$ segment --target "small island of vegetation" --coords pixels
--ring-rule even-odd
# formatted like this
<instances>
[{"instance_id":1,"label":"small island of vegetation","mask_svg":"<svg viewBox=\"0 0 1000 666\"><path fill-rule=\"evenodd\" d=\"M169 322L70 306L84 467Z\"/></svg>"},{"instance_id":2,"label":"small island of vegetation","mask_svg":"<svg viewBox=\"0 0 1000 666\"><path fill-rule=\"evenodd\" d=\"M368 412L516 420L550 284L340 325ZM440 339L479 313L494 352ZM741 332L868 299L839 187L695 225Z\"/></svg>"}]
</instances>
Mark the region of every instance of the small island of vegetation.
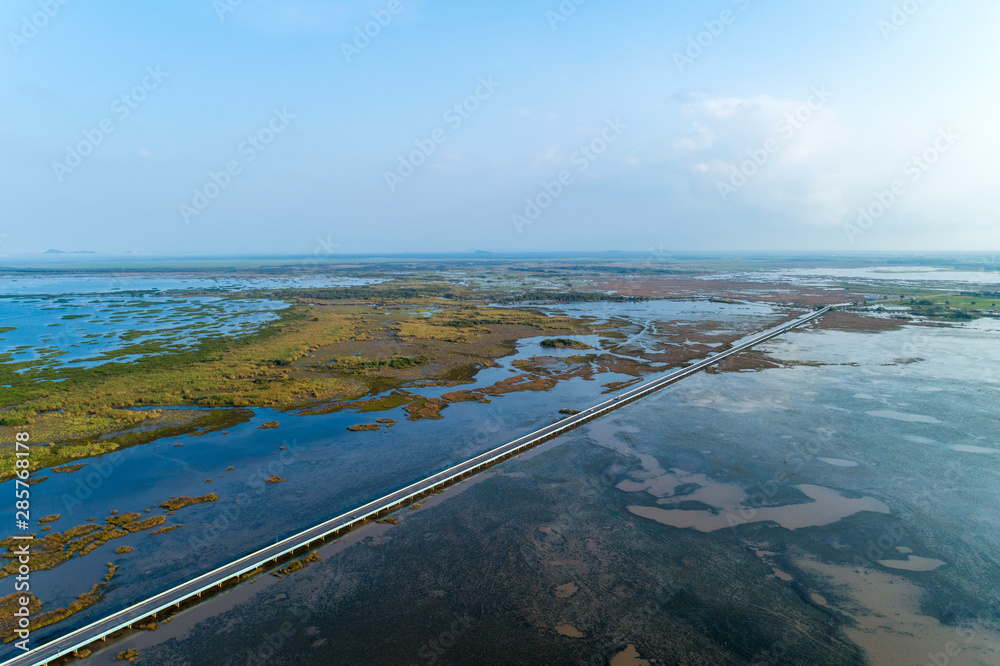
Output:
<instances>
[{"instance_id":1,"label":"small island of vegetation","mask_svg":"<svg viewBox=\"0 0 1000 666\"><path fill-rule=\"evenodd\" d=\"M579 350L592 349L592 347L580 341L564 338L554 338L543 340L539 345L544 348L561 349L574 349Z\"/></svg>"}]
</instances>

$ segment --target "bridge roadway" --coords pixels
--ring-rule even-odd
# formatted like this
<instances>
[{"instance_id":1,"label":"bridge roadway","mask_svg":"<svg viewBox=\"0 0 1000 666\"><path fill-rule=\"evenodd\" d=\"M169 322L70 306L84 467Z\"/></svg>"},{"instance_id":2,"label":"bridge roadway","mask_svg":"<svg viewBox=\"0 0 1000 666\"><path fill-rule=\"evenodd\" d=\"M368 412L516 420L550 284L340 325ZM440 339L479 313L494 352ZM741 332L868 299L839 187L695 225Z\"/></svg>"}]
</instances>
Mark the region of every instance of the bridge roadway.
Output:
<instances>
[{"instance_id":1,"label":"bridge roadway","mask_svg":"<svg viewBox=\"0 0 1000 666\"><path fill-rule=\"evenodd\" d=\"M568 417L366 504L245 556L4 662L0 666L40 666L152 617L156 613L170 609L256 569L299 550L308 550L310 545L333 536L345 533L361 524L392 512L456 481L475 474L501 461L517 455L548 440L654 392L720 361L822 316L836 306L829 306L791 320L734 346Z\"/></svg>"}]
</instances>

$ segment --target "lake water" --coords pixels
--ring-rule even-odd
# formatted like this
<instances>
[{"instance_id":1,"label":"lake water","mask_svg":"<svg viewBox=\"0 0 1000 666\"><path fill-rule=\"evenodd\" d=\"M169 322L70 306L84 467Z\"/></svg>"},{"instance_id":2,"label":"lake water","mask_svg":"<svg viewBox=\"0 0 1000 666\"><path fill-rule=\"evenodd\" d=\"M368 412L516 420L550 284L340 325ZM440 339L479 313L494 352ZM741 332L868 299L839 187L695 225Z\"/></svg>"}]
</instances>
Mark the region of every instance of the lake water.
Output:
<instances>
[{"instance_id":1,"label":"lake water","mask_svg":"<svg viewBox=\"0 0 1000 666\"><path fill-rule=\"evenodd\" d=\"M111 273L104 275L87 274L50 276L42 275L0 275L0 295L58 295L115 294L121 292L170 292L196 290L215 290L223 292L234 292L259 289L322 288L360 286L385 282L381 279L332 277L328 278L260 277L222 276L203 277L196 275L187 276L174 274L168 275Z\"/></svg>"},{"instance_id":2,"label":"lake water","mask_svg":"<svg viewBox=\"0 0 1000 666\"><path fill-rule=\"evenodd\" d=\"M1000 286L1000 271L968 271L919 266L884 266L880 267L847 268L823 267L795 268L705 275L698 278L709 280L726 280L760 282L789 282L794 284L816 286L834 286L841 283L862 284L880 284L884 287L889 283L920 288L958 286L963 289L990 288Z\"/></svg>"},{"instance_id":3,"label":"lake water","mask_svg":"<svg viewBox=\"0 0 1000 666\"><path fill-rule=\"evenodd\" d=\"M93 367L110 361L127 362L147 356L149 352L126 355L114 353L133 345L157 344L162 347L153 354L194 348L204 338L216 336L237 337L258 330L262 324L277 319L279 311L287 307L285 303L262 299L139 297L100 296L47 298L31 297L0 297L2 327L14 329L0 332L0 361L11 363L38 361L22 369L35 368Z\"/></svg>"},{"instance_id":4,"label":"lake water","mask_svg":"<svg viewBox=\"0 0 1000 666\"><path fill-rule=\"evenodd\" d=\"M189 349L205 338L216 336L237 337L258 330L262 324L278 318L278 311L287 307L286 303L272 300L185 296L185 292L210 290L224 293L264 289L349 287L380 283L381 279L342 278L222 277L122 274L102 275L8 275L0 276L0 363L36 362L29 367L64 368L93 367L110 361L127 362L152 354ZM150 344L158 344L158 350L127 354L118 353L131 345Z\"/></svg>"},{"instance_id":5,"label":"lake water","mask_svg":"<svg viewBox=\"0 0 1000 666\"><path fill-rule=\"evenodd\" d=\"M580 409L604 400L601 384L633 378L608 372L589 382L579 378L561 382L552 391L513 393L493 398L491 404L459 403L445 408L442 420L408 421L402 409L363 415L351 411L322 415L298 416L260 408L251 422L221 432L169 438L89 460L81 470L69 474L35 473L49 479L33 488L32 515L62 514L51 529L61 532L93 516L102 521L112 510L163 513L157 506L171 496L219 494L219 501L185 508L168 517L166 526L181 524L185 527L163 534L136 533L111 542L90 556L74 558L54 570L33 573L33 589L48 610L66 605L103 577L110 559L123 564L101 602L62 623L33 633L36 642L64 633L278 539L330 518L563 417L557 411L565 407ZM612 341L622 356L651 345L666 321L708 325L710 329L748 334L771 326L787 314L773 307L682 301L659 301L623 305L612 312L606 303L553 307L554 312L602 320L611 315L631 322L632 339ZM514 375L513 361L541 355L560 356L582 352L541 348L541 337L522 340L516 354L500 360L501 367L481 370L474 383L456 388L483 387ZM348 432L347 426L373 422L376 417L395 418L399 425L376 432ZM434 396L457 389L426 387L413 392ZM261 483L271 473L288 479L284 484ZM123 558L112 551L125 544L136 550ZM14 521L8 505L0 509L0 521ZM279 429L257 430L266 421L279 421ZM135 327L132 317L116 323L122 329ZM601 347L598 336L580 338ZM10 482L0 485L0 493L13 491ZM44 306L47 301L26 299L24 303Z\"/></svg>"},{"instance_id":6,"label":"lake water","mask_svg":"<svg viewBox=\"0 0 1000 666\"><path fill-rule=\"evenodd\" d=\"M141 634L97 656L94 663L110 663L110 653L133 645L158 663L239 663L267 648L264 638L289 621L281 659L309 664L334 651L350 663L421 663L421 652L460 613L471 627L452 642L436 663L604 663L627 656L665 661L672 655L696 655L704 663L922 664L952 641L961 649L948 663L987 666L1000 662L1000 562L1000 459L985 451L999 449L996 407L1000 393L1000 327L987 320L953 327L911 327L880 333L799 330L766 343L765 350L792 365L763 371L696 375L521 456L458 488L430 508L401 512L399 527L377 526L353 546L322 548L323 560L298 573L222 595L153 634ZM495 401L489 408L547 397L523 394ZM518 434L501 416L504 433Z\"/></svg>"}]
</instances>

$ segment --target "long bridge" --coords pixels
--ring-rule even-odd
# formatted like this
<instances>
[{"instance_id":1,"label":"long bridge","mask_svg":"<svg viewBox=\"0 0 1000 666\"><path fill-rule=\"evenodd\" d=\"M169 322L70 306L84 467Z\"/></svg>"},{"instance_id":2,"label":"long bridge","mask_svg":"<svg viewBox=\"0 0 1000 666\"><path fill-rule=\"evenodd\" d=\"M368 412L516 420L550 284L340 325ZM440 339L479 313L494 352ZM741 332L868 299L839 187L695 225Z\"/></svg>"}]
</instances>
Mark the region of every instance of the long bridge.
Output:
<instances>
[{"instance_id":1,"label":"long bridge","mask_svg":"<svg viewBox=\"0 0 1000 666\"><path fill-rule=\"evenodd\" d=\"M197 603L203 596L240 583L245 575L283 560L308 552L322 543L395 511L547 441L635 401L732 356L815 320L840 305L833 305L808 313L652 381L626 391L615 397L439 472L408 486L249 554L6 661L1 666L42 666L99 641L104 642L115 633L145 622L157 621L159 614L168 614L188 603Z\"/></svg>"}]
</instances>

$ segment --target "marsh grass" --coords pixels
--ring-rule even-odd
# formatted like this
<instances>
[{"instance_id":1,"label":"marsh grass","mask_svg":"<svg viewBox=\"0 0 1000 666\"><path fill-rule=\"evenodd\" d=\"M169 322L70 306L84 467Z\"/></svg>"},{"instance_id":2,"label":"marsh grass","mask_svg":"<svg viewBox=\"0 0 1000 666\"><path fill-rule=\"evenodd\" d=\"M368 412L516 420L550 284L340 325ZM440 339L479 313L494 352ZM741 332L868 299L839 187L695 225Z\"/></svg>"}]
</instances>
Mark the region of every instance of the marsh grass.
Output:
<instances>
[{"instance_id":1,"label":"marsh grass","mask_svg":"<svg viewBox=\"0 0 1000 666\"><path fill-rule=\"evenodd\" d=\"M412 418L439 418L444 402L415 398L400 388L418 382L453 384L471 382L480 368L496 365L495 358L515 352L514 340L541 333L583 333L581 321L532 311L455 302L457 291L438 284L421 285L388 283L377 288L277 291L270 295L294 303L254 333L234 338L215 336L202 339L196 348L179 349L163 341L134 342L109 355L109 362L89 368L59 368L36 362L4 362L0 358L0 383L10 386L0 396L0 441L12 441L14 433L30 427L33 471L184 433L201 434L235 426L251 418L250 406L320 413L350 406L365 411L383 411L406 405ZM0 481L12 478L15 458L12 447L0 447ZM137 303L136 313L155 313L155 304ZM368 398L391 390L387 397Z\"/></svg>"}]
</instances>

